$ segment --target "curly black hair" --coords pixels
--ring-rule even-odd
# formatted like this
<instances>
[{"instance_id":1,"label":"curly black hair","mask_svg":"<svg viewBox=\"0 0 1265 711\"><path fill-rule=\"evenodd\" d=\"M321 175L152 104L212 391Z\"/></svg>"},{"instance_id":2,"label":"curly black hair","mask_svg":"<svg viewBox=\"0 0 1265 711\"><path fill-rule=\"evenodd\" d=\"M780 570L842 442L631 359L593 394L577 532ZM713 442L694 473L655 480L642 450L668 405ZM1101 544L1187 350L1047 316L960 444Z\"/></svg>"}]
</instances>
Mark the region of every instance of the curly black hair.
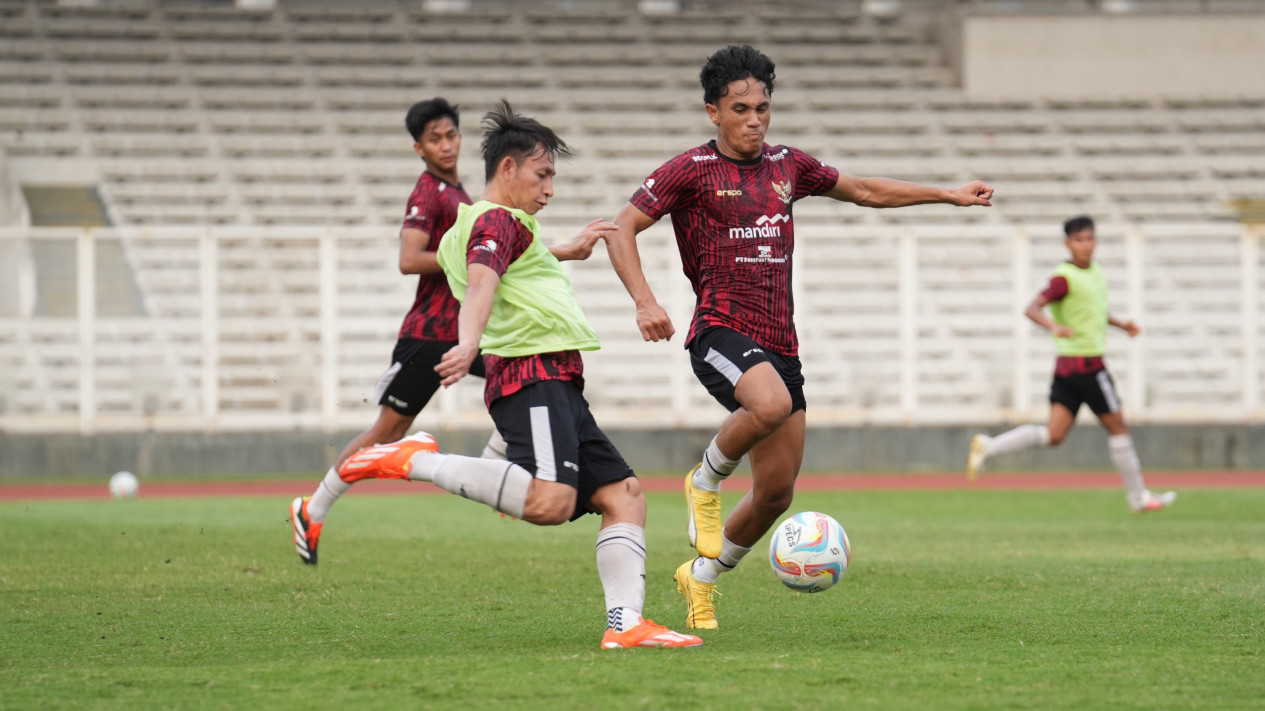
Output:
<instances>
[{"instance_id":1,"label":"curly black hair","mask_svg":"<svg viewBox=\"0 0 1265 711\"><path fill-rule=\"evenodd\" d=\"M768 57L750 45L744 44L731 44L711 55L700 72L700 80L704 93L704 104L716 105L720 98L728 94L728 86L731 82L748 78L752 78L764 84L771 96L774 89L775 75L775 65Z\"/></svg>"}]
</instances>

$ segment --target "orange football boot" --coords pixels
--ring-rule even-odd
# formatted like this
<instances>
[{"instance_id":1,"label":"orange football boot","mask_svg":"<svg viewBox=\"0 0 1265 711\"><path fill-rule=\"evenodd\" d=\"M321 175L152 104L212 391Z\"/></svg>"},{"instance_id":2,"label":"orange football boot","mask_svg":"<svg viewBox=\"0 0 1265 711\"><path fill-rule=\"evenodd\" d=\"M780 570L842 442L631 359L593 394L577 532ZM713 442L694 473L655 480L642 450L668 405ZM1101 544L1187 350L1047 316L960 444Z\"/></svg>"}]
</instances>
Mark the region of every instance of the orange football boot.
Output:
<instances>
[{"instance_id":1,"label":"orange football boot","mask_svg":"<svg viewBox=\"0 0 1265 711\"><path fill-rule=\"evenodd\" d=\"M624 632L618 632L612 628L607 629L602 637L601 648L608 649L645 647L661 647L672 648L697 646L703 644L703 640L696 636L678 633L647 619L642 619L638 625Z\"/></svg>"},{"instance_id":2,"label":"orange football boot","mask_svg":"<svg viewBox=\"0 0 1265 711\"><path fill-rule=\"evenodd\" d=\"M438 445L433 436L424 432L418 432L395 442L371 446L362 449L347 459L339 469L339 476L344 482L353 483L367 478L384 479L407 479L411 469L411 458L418 452L438 452Z\"/></svg>"}]
</instances>

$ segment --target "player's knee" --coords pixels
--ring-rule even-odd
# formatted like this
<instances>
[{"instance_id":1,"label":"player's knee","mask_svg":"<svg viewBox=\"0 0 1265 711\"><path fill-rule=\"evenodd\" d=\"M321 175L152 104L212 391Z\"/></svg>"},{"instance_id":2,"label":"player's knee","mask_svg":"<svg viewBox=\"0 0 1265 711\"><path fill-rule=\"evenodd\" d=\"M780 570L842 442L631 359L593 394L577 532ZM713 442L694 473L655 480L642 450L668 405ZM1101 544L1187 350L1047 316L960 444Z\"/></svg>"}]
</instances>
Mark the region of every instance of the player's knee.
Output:
<instances>
[{"instance_id":1,"label":"player's knee","mask_svg":"<svg viewBox=\"0 0 1265 711\"><path fill-rule=\"evenodd\" d=\"M1049 446L1054 447L1060 445L1064 440L1066 436L1066 432L1051 432L1049 438Z\"/></svg>"},{"instance_id":2,"label":"player's knee","mask_svg":"<svg viewBox=\"0 0 1265 711\"><path fill-rule=\"evenodd\" d=\"M761 429L768 433L777 430L791 416L791 401L789 393L783 392L760 399L745 407Z\"/></svg>"},{"instance_id":3,"label":"player's knee","mask_svg":"<svg viewBox=\"0 0 1265 711\"><path fill-rule=\"evenodd\" d=\"M554 526L566 523L570 517L570 511L563 511L559 508L549 508L542 507L534 509L526 508L523 515L523 520L530 523L541 526Z\"/></svg>"},{"instance_id":4,"label":"player's knee","mask_svg":"<svg viewBox=\"0 0 1265 711\"><path fill-rule=\"evenodd\" d=\"M630 477L625 480L608 484L598 489L589 500L588 509L601 515L613 517L618 520L636 522L644 526L646 507L646 502L639 481L636 477Z\"/></svg>"},{"instance_id":5,"label":"player's knee","mask_svg":"<svg viewBox=\"0 0 1265 711\"><path fill-rule=\"evenodd\" d=\"M568 522L574 510L574 502L566 500L560 497L529 497L525 504L522 519L533 524L543 526L555 526Z\"/></svg>"},{"instance_id":6,"label":"player's knee","mask_svg":"<svg viewBox=\"0 0 1265 711\"><path fill-rule=\"evenodd\" d=\"M412 423L412 418L407 418L403 416L387 417L383 416L378 420L373 428L373 443L383 444L400 440L407 435L408 429Z\"/></svg>"}]
</instances>

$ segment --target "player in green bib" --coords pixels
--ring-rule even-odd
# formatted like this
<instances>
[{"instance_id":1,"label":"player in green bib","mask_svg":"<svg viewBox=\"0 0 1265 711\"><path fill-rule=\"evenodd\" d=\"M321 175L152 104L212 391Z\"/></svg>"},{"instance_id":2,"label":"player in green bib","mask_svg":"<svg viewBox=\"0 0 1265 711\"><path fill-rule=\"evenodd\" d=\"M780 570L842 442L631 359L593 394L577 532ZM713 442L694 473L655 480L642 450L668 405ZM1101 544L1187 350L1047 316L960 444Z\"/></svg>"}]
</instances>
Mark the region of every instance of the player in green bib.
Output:
<instances>
[{"instance_id":1,"label":"player in green bib","mask_svg":"<svg viewBox=\"0 0 1265 711\"><path fill-rule=\"evenodd\" d=\"M646 503L635 474L595 421L583 396L583 351L599 349L599 341L581 309L559 257L541 242L535 216L552 198L556 155L569 156L569 147L549 128L514 111L505 100L484 118L483 152L487 184L479 202L460 206L455 223L443 236L436 256L460 305L457 341L435 368L446 388L467 375L481 350L485 375L485 403L505 442L507 462L440 453L433 437L423 432L390 444L366 448L349 458L338 471L344 482L367 478L401 478L431 482L446 490L536 525L555 526L594 512L602 518L596 544L597 567L606 597L606 627L600 648L685 647L702 644L700 637L680 634L642 617L645 587ZM617 227L614 223L594 219L571 244L580 259L587 256L596 240Z\"/></svg>"},{"instance_id":2,"label":"player in green bib","mask_svg":"<svg viewBox=\"0 0 1265 711\"><path fill-rule=\"evenodd\" d=\"M1110 455L1122 478L1129 507L1135 514L1164 509L1176 500L1176 492L1153 494L1144 485L1138 456L1121 411L1121 403L1103 358L1107 343L1107 325L1116 326L1135 338L1141 330L1133 321L1116 318L1109 314L1107 282L1099 264L1092 259L1097 243L1094 222L1081 215L1064 223L1065 243L1072 258L1056 267L1048 285L1025 309L1026 317L1052 333L1058 353L1050 397L1051 407L1047 425L1025 424L995 437L978 434L972 439L967 466L967 477L974 480L984 463L994 455L1040 446L1058 446L1070 430L1081 405L1087 403L1107 431Z\"/></svg>"}]
</instances>

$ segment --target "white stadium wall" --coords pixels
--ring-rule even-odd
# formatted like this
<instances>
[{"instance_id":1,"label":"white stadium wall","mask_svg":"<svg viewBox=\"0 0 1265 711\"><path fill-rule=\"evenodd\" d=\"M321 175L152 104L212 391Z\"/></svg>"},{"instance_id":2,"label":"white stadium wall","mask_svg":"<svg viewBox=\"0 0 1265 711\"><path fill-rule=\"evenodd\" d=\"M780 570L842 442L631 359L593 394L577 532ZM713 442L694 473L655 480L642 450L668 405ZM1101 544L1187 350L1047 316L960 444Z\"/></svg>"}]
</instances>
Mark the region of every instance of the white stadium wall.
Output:
<instances>
[{"instance_id":1,"label":"white stadium wall","mask_svg":"<svg viewBox=\"0 0 1265 711\"><path fill-rule=\"evenodd\" d=\"M320 462L266 459L282 449L258 433L280 433L328 458L376 414L370 397L415 286L395 268L400 211L421 167L401 126L408 104L438 94L462 106L466 129L460 173L473 194L481 183L476 120L501 95L558 130L577 151L560 169L556 197L542 217L547 240L561 241L594 217L614 216L644 177L667 158L714 136L701 105L697 68L712 48L751 41L776 61L778 78L769 143L796 146L845 171L952 187L978 177L998 188L989 210L930 206L878 211L816 198L796 204L795 292L813 438L849 449L813 448L814 467L956 466L967 428L1044 418L1053 346L1020 312L1064 253L1058 225L1080 212L1098 219L1115 308L1141 321L1140 339L1113 334L1108 354L1133 424L1213 432L1176 453L1143 453L1147 461L1239 467L1248 442L1265 418L1265 268L1260 229L1241 225L1235 205L1265 198L1265 72L1258 71L1264 15L968 17L958 38L956 10L1065 3L914 2L680 3L678 14L654 14L633 0L470 2L460 11L417 2L293 3L250 12L198 3L0 3L0 183L96 186L113 226L96 230L28 228L21 212L0 230L0 263L37 251L61 253L70 315L34 316L29 286L0 288L0 477L26 472L72 473L137 443L152 447L152 470L174 470L158 449L206 449L204 470L232 451L266 469L322 468ZM586 357L588 396L602 424L672 457L646 466L673 466L693 456L725 413L694 380L682 344L645 344L636 330L630 301L602 252L567 269L604 346ZM648 279L683 333L693 300L666 219L640 237ZM438 394L416 425L476 444L489 425L476 382ZM112 312L92 265L116 249L136 278L141 308L126 317ZM889 455L857 458L869 432Z\"/></svg>"},{"instance_id":2,"label":"white stadium wall","mask_svg":"<svg viewBox=\"0 0 1265 711\"><path fill-rule=\"evenodd\" d=\"M1104 98L1172 96L1233 96L1265 94L1265 17L1258 15L1176 16L974 16L965 18L963 28L963 85L967 94L974 97L1091 97Z\"/></svg>"}]
</instances>

